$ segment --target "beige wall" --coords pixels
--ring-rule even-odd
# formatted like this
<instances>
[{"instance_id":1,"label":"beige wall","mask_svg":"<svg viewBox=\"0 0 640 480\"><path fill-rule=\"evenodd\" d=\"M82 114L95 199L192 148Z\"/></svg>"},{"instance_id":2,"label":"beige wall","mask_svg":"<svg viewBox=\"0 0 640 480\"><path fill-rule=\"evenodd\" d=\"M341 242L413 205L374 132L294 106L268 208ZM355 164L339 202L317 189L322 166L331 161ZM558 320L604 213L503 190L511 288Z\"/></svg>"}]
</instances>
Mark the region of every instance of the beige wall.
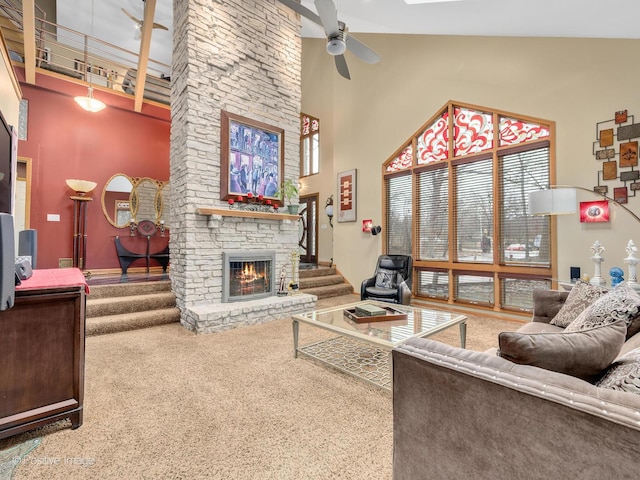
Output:
<instances>
[{"instance_id":1,"label":"beige wall","mask_svg":"<svg viewBox=\"0 0 640 480\"><path fill-rule=\"evenodd\" d=\"M0 110L9 124L17 128L19 116L19 104L22 96L20 88L11 64L5 42L0 31Z\"/></svg>"},{"instance_id":2,"label":"beige wall","mask_svg":"<svg viewBox=\"0 0 640 480\"><path fill-rule=\"evenodd\" d=\"M555 121L557 128L557 182L590 188L597 183L597 171L602 167L592 154L592 145L596 138L596 123L611 119L616 111L625 109L640 120L640 96L637 92L640 65L634 61L640 48L640 40L562 39L392 35L358 34L358 38L376 50L384 58L378 65L367 65L347 52L352 81L343 80L334 70L332 59L324 52L324 40L303 39L302 110L321 119L322 172L313 182L322 199L335 190L335 173L352 168L358 168L358 207L356 223L334 223L334 262L357 291L361 281L372 273L377 255L382 252L382 239L361 233L361 220L370 218L377 222L381 221L381 164L432 115L449 100L453 100ZM612 205L612 221L605 224L581 224L577 215L558 217L559 247L558 278L567 280L570 266L580 266L583 272L593 275L590 246L598 239L605 247L602 275L608 280L611 266L624 267L625 247L630 238L640 245L640 225L626 212ZM640 198L630 198L627 206L640 215ZM327 256L328 238L321 231L321 259ZM579 201L598 199L586 193L579 193ZM608 182L610 195L621 182Z\"/></svg>"}]
</instances>

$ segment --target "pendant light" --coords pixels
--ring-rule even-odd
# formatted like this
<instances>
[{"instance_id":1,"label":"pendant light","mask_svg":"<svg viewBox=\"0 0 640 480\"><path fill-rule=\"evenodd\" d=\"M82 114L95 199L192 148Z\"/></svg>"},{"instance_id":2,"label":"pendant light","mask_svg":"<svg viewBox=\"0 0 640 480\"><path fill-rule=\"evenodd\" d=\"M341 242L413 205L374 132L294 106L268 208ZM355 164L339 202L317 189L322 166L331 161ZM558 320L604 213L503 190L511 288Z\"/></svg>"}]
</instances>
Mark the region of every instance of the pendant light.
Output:
<instances>
[{"instance_id":1,"label":"pendant light","mask_svg":"<svg viewBox=\"0 0 640 480\"><path fill-rule=\"evenodd\" d=\"M90 83L88 88L88 92L87 96L77 96L73 99L85 110L91 112L98 112L107 107L102 101L98 100L93 97L93 88Z\"/></svg>"}]
</instances>

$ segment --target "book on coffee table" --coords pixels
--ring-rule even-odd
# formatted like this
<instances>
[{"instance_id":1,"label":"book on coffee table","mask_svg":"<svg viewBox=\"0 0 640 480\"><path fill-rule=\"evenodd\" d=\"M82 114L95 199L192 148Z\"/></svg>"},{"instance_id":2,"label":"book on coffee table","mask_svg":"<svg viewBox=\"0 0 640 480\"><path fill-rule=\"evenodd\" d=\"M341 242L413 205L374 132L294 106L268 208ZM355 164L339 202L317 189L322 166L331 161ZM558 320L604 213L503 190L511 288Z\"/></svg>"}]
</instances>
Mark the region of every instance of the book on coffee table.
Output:
<instances>
[{"instance_id":1,"label":"book on coffee table","mask_svg":"<svg viewBox=\"0 0 640 480\"><path fill-rule=\"evenodd\" d=\"M359 306L348 308L343 310L344 316L356 323L370 323L383 321L406 320L408 317L407 313L396 309L390 306L386 307L376 307L381 309L381 314L372 314L362 315L358 312L362 310L356 310Z\"/></svg>"},{"instance_id":2,"label":"book on coffee table","mask_svg":"<svg viewBox=\"0 0 640 480\"><path fill-rule=\"evenodd\" d=\"M361 305L355 306L355 313L359 316L373 316L386 315L386 309L370 304L363 304Z\"/></svg>"}]
</instances>

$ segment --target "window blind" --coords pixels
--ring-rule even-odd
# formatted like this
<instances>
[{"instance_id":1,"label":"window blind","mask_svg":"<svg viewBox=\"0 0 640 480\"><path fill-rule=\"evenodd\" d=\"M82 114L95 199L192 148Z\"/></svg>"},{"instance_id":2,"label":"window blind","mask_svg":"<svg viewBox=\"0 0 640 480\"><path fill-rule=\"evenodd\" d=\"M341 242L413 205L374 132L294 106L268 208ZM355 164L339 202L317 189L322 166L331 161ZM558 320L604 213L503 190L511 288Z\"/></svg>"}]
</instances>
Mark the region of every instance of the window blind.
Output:
<instances>
[{"instance_id":1,"label":"window blind","mask_svg":"<svg viewBox=\"0 0 640 480\"><path fill-rule=\"evenodd\" d=\"M500 157L501 172L500 179L501 200L500 204L501 246L500 254L502 263L528 264L546 266L550 266L550 216L533 216L528 214L528 194L549 185L550 181L549 160L549 147L540 148L509 154Z\"/></svg>"},{"instance_id":2,"label":"window blind","mask_svg":"<svg viewBox=\"0 0 640 480\"><path fill-rule=\"evenodd\" d=\"M446 163L441 168L425 170L417 174L418 202L418 231L417 238L419 242L418 258L428 260L448 260L449 238L448 230L449 222L448 202L449 192L448 180L449 176Z\"/></svg>"},{"instance_id":3,"label":"window blind","mask_svg":"<svg viewBox=\"0 0 640 480\"><path fill-rule=\"evenodd\" d=\"M386 227L385 231L386 249L386 254L399 254L412 255L412 219L413 209L412 202L413 194L411 172L407 172L407 174L398 176L389 177L385 179L386 189Z\"/></svg>"},{"instance_id":4,"label":"window blind","mask_svg":"<svg viewBox=\"0 0 640 480\"><path fill-rule=\"evenodd\" d=\"M462 262L493 263L493 169L492 158L490 157L461 164L455 166L455 180L456 190L454 200L456 216L456 260Z\"/></svg>"}]
</instances>

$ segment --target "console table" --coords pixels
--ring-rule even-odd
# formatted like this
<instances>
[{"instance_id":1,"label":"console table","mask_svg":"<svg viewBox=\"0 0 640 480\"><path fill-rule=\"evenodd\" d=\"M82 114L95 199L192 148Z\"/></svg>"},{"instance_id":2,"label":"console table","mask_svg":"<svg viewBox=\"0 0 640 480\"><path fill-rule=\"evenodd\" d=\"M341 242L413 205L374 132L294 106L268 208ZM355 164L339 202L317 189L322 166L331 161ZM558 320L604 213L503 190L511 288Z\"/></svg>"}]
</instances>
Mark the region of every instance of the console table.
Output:
<instances>
[{"instance_id":1,"label":"console table","mask_svg":"<svg viewBox=\"0 0 640 480\"><path fill-rule=\"evenodd\" d=\"M128 267L137 259L144 259L147 273L149 272L150 262L151 258L157 260L163 268L163 272L166 272L170 259L169 250L168 246L156 253L150 253L150 236L146 236L146 249L144 253L134 253L123 246L120 239L117 235L114 240L123 276L127 271Z\"/></svg>"},{"instance_id":2,"label":"console table","mask_svg":"<svg viewBox=\"0 0 640 480\"><path fill-rule=\"evenodd\" d=\"M0 439L64 419L70 418L73 430L82 425L85 363L85 295L89 290L81 270L75 268L65 269L33 270L33 276L17 286L14 307L0 313Z\"/></svg>"}]
</instances>

